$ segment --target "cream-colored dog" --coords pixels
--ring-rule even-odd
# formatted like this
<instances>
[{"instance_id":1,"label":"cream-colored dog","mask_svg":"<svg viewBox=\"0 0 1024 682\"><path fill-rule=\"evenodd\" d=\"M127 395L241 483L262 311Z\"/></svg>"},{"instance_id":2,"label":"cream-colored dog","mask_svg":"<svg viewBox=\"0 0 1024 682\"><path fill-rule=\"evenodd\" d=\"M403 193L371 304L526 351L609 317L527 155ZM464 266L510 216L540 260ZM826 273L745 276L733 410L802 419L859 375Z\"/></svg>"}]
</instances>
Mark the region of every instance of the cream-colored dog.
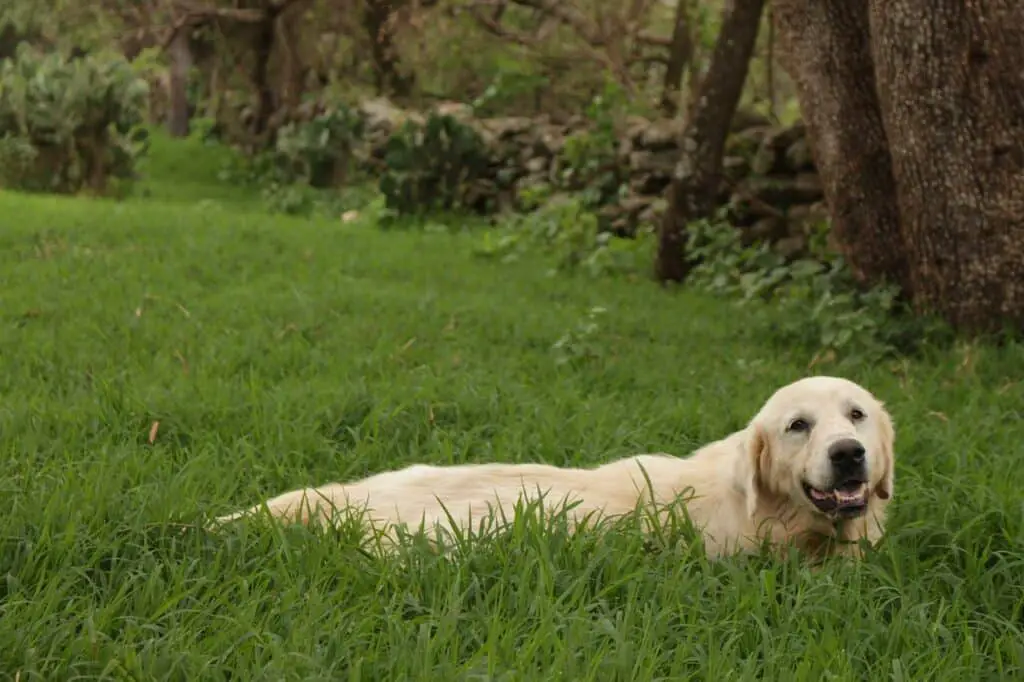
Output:
<instances>
[{"instance_id":1,"label":"cream-colored dog","mask_svg":"<svg viewBox=\"0 0 1024 682\"><path fill-rule=\"evenodd\" d=\"M571 504L570 518L612 518L655 503L660 513L678 499L695 527L702 532L708 553L713 557L756 549L765 539L778 547L790 544L818 558L834 553L858 555L860 539L874 544L882 535L885 509L894 491L894 428L884 405L862 387L845 379L819 376L799 380L776 391L744 429L703 447L686 458L658 454L638 455L587 469L535 464L469 464L453 466L416 465L351 482L293 491L265 502L273 517L305 523L333 518L335 511L356 508L377 528L394 528L395 524L450 530L453 522L466 531L495 509L497 518L511 519L518 501L538 501L553 511ZM216 519L222 524L263 509L259 506Z\"/></svg>"}]
</instances>

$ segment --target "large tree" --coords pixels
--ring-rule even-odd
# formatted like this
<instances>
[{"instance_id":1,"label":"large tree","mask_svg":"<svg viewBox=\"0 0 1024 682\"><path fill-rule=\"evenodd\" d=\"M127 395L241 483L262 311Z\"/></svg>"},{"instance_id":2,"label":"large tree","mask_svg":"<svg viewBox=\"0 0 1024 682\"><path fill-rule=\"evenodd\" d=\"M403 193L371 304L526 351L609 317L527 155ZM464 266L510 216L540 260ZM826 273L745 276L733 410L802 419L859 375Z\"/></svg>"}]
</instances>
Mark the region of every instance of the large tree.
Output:
<instances>
[{"instance_id":1,"label":"large tree","mask_svg":"<svg viewBox=\"0 0 1024 682\"><path fill-rule=\"evenodd\" d=\"M675 169L669 191L669 205L662 219L655 268L656 277L662 282L681 281L688 275L689 264L685 257L686 228L690 222L707 216L711 211L720 186L722 161L726 139L748 73L750 60L754 50L765 0L734 0L726 3L719 34L707 70L689 110L681 139L681 155Z\"/></svg>"},{"instance_id":2,"label":"large tree","mask_svg":"<svg viewBox=\"0 0 1024 682\"><path fill-rule=\"evenodd\" d=\"M932 3L924 14L909 0L775 0L774 14L787 70L793 75L831 212L836 238L854 272L870 284L886 279L900 284L919 310L938 313L963 331L989 331L1008 323L1024 329L1024 69L1024 4L1016 0L948 0Z\"/></svg>"}]
</instances>

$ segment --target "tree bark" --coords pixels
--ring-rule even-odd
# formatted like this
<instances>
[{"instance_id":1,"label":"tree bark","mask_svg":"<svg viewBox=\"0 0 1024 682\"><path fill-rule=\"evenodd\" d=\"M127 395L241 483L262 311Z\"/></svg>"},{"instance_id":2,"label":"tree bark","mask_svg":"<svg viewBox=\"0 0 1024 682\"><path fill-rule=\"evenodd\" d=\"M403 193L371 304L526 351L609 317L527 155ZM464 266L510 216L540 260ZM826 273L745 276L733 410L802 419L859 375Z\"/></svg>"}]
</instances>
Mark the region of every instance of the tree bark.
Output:
<instances>
[{"instance_id":1,"label":"tree bark","mask_svg":"<svg viewBox=\"0 0 1024 682\"><path fill-rule=\"evenodd\" d=\"M1024 329L1024 67L1024 5L1018 0L946 0L933 3L924 15L907 0L870 0L870 27L880 106L886 124L914 300L920 310L938 313L963 331L996 331L1007 322L1018 330Z\"/></svg>"},{"instance_id":2,"label":"tree bark","mask_svg":"<svg viewBox=\"0 0 1024 682\"><path fill-rule=\"evenodd\" d=\"M183 26L177 30L168 48L170 58L169 97L169 108L167 116L167 131L173 137L185 137L189 134L190 124L190 116L187 92L188 86L188 76L193 64L193 60L189 44L189 26Z\"/></svg>"},{"instance_id":3,"label":"tree bark","mask_svg":"<svg viewBox=\"0 0 1024 682\"><path fill-rule=\"evenodd\" d=\"M674 116L678 110L680 89L684 72L693 55L693 44L689 24L689 0L677 0L674 18L673 30L669 50L669 57L664 78L660 108L666 116Z\"/></svg>"},{"instance_id":4,"label":"tree bark","mask_svg":"<svg viewBox=\"0 0 1024 682\"><path fill-rule=\"evenodd\" d=\"M252 132L255 137L261 137L267 132L270 119L275 109L276 99L269 75L269 64L274 50L276 13L268 11L264 20L260 23L255 35L253 46L254 69L253 74L253 84L257 92L257 104L252 122Z\"/></svg>"},{"instance_id":5,"label":"tree bark","mask_svg":"<svg viewBox=\"0 0 1024 682\"><path fill-rule=\"evenodd\" d=\"M685 242L688 222L709 216L721 181L721 167L726 139L749 69L749 64L755 45L765 0L734 0L727 2L719 35L698 95L692 103L681 140L681 155L675 169L669 191L669 205L661 222L655 268L656 279L663 282L684 280L691 267L685 257Z\"/></svg>"},{"instance_id":6,"label":"tree bark","mask_svg":"<svg viewBox=\"0 0 1024 682\"><path fill-rule=\"evenodd\" d=\"M394 31L392 24L393 14L405 0L363 0L363 23L371 43L371 53L374 65L376 84L379 94L391 94L401 97L408 96L412 91L414 79L411 75L403 74L395 46Z\"/></svg>"},{"instance_id":7,"label":"tree bark","mask_svg":"<svg viewBox=\"0 0 1024 682\"><path fill-rule=\"evenodd\" d=\"M304 15L310 4L308 0L303 0L290 3L287 9L281 12L276 23L276 42L281 58L280 64L279 101L286 111L291 112L301 103L304 89L304 79L306 72L302 48Z\"/></svg>"},{"instance_id":8,"label":"tree bark","mask_svg":"<svg viewBox=\"0 0 1024 682\"><path fill-rule=\"evenodd\" d=\"M868 12L866 2L856 0L775 0L772 9L780 49L780 62L794 80L813 153L832 218L832 235L853 274L863 284L875 284L887 280L899 285L910 296L911 290L890 153L876 93L868 35Z\"/></svg>"}]
</instances>

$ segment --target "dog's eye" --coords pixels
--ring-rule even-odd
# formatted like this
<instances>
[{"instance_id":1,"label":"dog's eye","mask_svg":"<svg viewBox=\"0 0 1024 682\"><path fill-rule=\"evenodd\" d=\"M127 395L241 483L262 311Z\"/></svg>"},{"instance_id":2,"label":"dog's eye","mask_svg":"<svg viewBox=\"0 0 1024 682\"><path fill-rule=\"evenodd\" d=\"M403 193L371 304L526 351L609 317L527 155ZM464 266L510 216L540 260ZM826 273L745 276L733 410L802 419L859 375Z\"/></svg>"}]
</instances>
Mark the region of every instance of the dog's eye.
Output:
<instances>
[{"instance_id":1,"label":"dog's eye","mask_svg":"<svg viewBox=\"0 0 1024 682\"><path fill-rule=\"evenodd\" d=\"M864 419L865 415L863 411L857 408L853 408L850 413L849 418L850 416L851 421L858 422Z\"/></svg>"},{"instance_id":2,"label":"dog's eye","mask_svg":"<svg viewBox=\"0 0 1024 682\"><path fill-rule=\"evenodd\" d=\"M805 419L799 418L792 421L787 427L787 431L794 432L804 432L810 430L810 425Z\"/></svg>"}]
</instances>

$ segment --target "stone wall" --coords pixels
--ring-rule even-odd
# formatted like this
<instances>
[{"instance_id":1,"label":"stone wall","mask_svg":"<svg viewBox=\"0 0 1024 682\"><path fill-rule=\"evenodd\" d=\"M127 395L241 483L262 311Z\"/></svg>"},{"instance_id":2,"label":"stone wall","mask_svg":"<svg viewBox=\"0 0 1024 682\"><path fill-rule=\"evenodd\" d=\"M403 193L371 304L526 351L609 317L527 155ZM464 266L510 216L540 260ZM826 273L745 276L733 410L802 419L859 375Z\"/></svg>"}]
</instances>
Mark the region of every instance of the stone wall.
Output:
<instances>
[{"instance_id":1,"label":"stone wall","mask_svg":"<svg viewBox=\"0 0 1024 682\"><path fill-rule=\"evenodd\" d=\"M828 214L803 125L779 126L751 113L737 112L724 159L724 180L717 204L730 207L731 221L743 229L748 241L767 240L786 256L797 256L805 251L810 233ZM466 105L451 103L437 106L436 112L451 115L477 129L490 149L491 164L486 177L479 180L481 194L491 198L491 204L503 208L515 207L517 192L524 187L542 183L562 191L581 191L587 182L569 172L564 157L567 139L590 130L590 123L582 118L558 124L545 118L513 117L474 119ZM679 155L680 120L676 119L649 120L631 117L618 135L618 145L602 175L613 177L613 187L624 186L626 191L613 197L600 211L605 227L621 234L632 234L640 225L658 224L671 174ZM361 105L371 150L381 151L389 135L407 119L423 120L423 114L399 110L383 100L370 100Z\"/></svg>"}]
</instances>

